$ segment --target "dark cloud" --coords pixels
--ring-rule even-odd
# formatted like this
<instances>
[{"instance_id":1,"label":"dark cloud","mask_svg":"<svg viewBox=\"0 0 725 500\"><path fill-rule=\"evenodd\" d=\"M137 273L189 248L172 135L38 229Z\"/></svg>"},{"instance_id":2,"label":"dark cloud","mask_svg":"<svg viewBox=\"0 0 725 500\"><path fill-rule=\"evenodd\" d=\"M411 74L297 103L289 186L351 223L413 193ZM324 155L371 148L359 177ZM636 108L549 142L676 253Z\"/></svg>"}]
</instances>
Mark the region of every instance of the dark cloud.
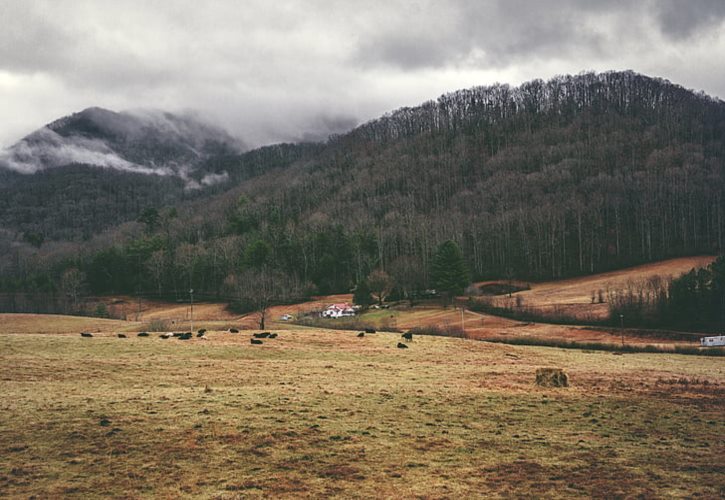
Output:
<instances>
[{"instance_id":1,"label":"dark cloud","mask_svg":"<svg viewBox=\"0 0 725 500\"><path fill-rule=\"evenodd\" d=\"M725 97L725 75L717 69L725 55L725 0L372 0L356 6L335 0L284 1L252 0L218 0L203 5L193 0L144 0L1 0L0 15L5 24L0 32L0 144L5 145L58 116L96 105L116 110L151 107L175 111L197 109L253 146L282 140L321 139L401 106L414 105L448 91L500 81L516 84L529 79L588 70L631 69Z\"/></svg>"},{"instance_id":2,"label":"dark cloud","mask_svg":"<svg viewBox=\"0 0 725 500\"><path fill-rule=\"evenodd\" d=\"M416 11L413 18L402 18L365 38L353 56L364 65L382 64L406 69L433 68L450 65L476 64L503 67L522 59L548 57L564 57L581 52L592 54L600 53L607 37L597 32L597 28L586 22L594 16L604 16L614 12L625 12L620 2L579 2L572 0L557 0L546 2L536 2L520 0L490 0L477 2L453 1L447 16L438 16L439 3L430 2Z\"/></svg>"},{"instance_id":3,"label":"dark cloud","mask_svg":"<svg viewBox=\"0 0 725 500\"><path fill-rule=\"evenodd\" d=\"M689 38L699 33L706 32L717 26L722 24L725 19L725 0L661 0L655 4L658 19L662 32L666 35L677 40Z\"/></svg>"}]
</instances>

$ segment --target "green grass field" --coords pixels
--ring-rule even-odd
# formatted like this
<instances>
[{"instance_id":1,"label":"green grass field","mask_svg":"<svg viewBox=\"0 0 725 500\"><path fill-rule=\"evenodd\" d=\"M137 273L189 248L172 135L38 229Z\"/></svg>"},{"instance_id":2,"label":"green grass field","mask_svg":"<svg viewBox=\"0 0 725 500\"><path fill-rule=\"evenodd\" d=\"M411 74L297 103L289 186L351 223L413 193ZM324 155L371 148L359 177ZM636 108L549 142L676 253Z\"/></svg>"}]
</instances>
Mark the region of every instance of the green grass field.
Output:
<instances>
[{"instance_id":1,"label":"green grass field","mask_svg":"<svg viewBox=\"0 0 725 500\"><path fill-rule=\"evenodd\" d=\"M627 354L499 345L451 338L417 337L407 350L395 348L400 336L382 333L357 339L354 332L302 329L284 331L261 346L250 346L248 332L237 335L212 332L208 341L161 340L157 337L118 339L108 333L88 339L77 336L45 334L0 334L0 498L196 497L215 498L280 497L327 497L450 498L532 496L563 497L722 497L725 493L725 420L725 362L720 358L658 354ZM536 367L562 367L570 374L571 388L541 389L533 384Z\"/></svg>"}]
</instances>

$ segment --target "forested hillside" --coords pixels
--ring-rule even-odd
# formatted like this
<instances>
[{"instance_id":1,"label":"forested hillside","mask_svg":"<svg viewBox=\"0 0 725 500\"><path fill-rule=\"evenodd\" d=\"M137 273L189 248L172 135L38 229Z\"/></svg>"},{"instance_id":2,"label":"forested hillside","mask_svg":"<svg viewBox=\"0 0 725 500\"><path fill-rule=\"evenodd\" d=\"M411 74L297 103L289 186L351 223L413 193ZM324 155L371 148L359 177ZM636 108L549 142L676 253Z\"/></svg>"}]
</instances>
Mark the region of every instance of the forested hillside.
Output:
<instances>
[{"instance_id":1,"label":"forested hillside","mask_svg":"<svg viewBox=\"0 0 725 500\"><path fill-rule=\"evenodd\" d=\"M286 146L252 174L239 176L232 189L176 206L177 217L157 223L152 220L103 236L71 253L52 245L35 250L13 245L1 271L5 290L58 290L63 272L71 266L80 270L90 292L146 291L172 295L191 286L208 294L234 294L233 276L247 269L277 269L303 283L311 283L321 292L347 291L376 268L383 268L406 290L428 287L431 258L439 244L451 238L460 245L473 278L502 277L537 279L589 273L679 255L722 252L725 241L725 103L659 79L626 72L558 77L546 82L538 80L515 87L500 85L461 90L414 108L403 108L319 145ZM231 176L248 168L250 154L222 159Z\"/></svg>"}]
</instances>

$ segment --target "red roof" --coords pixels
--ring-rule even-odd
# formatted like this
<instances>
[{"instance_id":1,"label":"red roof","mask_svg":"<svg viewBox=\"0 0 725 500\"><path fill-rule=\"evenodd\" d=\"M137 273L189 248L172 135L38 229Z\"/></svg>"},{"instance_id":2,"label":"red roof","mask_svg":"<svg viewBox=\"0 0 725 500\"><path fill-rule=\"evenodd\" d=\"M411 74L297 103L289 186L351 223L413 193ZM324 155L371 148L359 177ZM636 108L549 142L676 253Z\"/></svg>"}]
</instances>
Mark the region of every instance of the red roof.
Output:
<instances>
[{"instance_id":1,"label":"red roof","mask_svg":"<svg viewBox=\"0 0 725 500\"><path fill-rule=\"evenodd\" d=\"M327 307L327 309L338 309L342 310L351 308L351 305L347 303L339 303L337 304L333 304Z\"/></svg>"}]
</instances>

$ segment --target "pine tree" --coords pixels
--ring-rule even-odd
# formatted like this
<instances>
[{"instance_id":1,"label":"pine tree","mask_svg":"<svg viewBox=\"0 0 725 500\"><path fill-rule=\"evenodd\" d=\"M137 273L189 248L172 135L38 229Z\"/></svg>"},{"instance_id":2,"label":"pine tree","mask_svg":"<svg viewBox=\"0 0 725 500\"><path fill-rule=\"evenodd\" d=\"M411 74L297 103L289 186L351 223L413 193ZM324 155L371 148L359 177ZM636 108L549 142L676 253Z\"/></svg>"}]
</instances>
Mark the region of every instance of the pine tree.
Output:
<instances>
[{"instance_id":1,"label":"pine tree","mask_svg":"<svg viewBox=\"0 0 725 500\"><path fill-rule=\"evenodd\" d=\"M433 285L437 292L441 294L447 302L454 296L463 294L464 290L470 282L470 277L460 249L455 242L449 240L440 245L432 261L431 274L431 280Z\"/></svg>"},{"instance_id":2,"label":"pine tree","mask_svg":"<svg viewBox=\"0 0 725 500\"><path fill-rule=\"evenodd\" d=\"M370 289L367 283L367 280L363 280L358 283L354 291L353 300L354 304L362 306L366 308L373 303L373 298L372 300Z\"/></svg>"}]
</instances>

